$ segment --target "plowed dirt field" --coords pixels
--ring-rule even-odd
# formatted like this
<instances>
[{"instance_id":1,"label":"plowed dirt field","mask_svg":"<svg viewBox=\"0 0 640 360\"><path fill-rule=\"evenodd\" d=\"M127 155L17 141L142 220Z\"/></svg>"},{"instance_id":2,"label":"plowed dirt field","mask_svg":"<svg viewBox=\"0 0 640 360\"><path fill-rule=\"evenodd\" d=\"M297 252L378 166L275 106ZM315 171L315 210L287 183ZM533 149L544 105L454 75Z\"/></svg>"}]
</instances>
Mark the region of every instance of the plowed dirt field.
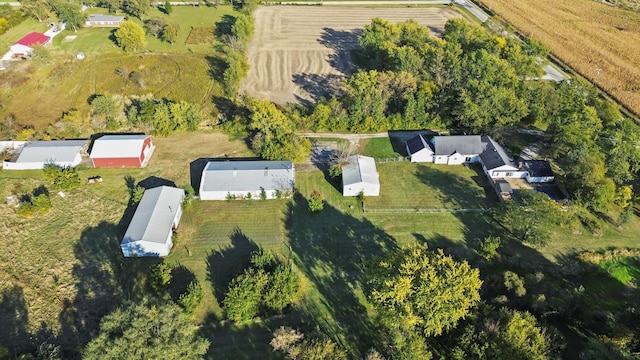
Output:
<instances>
[{"instance_id":1,"label":"plowed dirt field","mask_svg":"<svg viewBox=\"0 0 640 360\"><path fill-rule=\"evenodd\" d=\"M330 93L353 68L350 52L358 47L358 37L362 28L374 18L379 17L394 23L412 19L429 28L433 35L440 35L447 20L461 15L449 8L374 8L352 7L310 6L271 6L259 8L254 14L256 21L256 30L248 51L250 69L248 75L242 85L241 91L258 98L270 100L277 103L288 103L314 101Z\"/></svg>"}]
</instances>

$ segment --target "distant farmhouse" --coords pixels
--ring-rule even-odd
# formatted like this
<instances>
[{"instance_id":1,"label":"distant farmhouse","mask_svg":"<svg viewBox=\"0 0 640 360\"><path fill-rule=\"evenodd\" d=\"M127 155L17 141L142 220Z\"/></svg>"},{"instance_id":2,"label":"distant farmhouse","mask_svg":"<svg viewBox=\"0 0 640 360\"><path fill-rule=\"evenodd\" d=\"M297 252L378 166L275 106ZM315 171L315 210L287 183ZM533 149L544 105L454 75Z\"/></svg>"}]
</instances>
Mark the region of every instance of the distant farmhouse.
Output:
<instances>
[{"instance_id":1,"label":"distant farmhouse","mask_svg":"<svg viewBox=\"0 0 640 360\"><path fill-rule=\"evenodd\" d=\"M95 168L107 167L114 168L137 167L145 167L147 164L155 148L150 135L105 135L93 141L91 149L90 158Z\"/></svg>"},{"instance_id":2,"label":"distant farmhouse","mask_svg":"<svg viewBox=\"0 0 640 360\"><path fill-rule=\"evenodd\" d=\"M428 140L420 134L407 140L406 145L407 152L412 162L427 162L453 165L479 162L485 174L490 181L499 197L504 200L508 199L513 190L510 183L503 179L526 179L529 184L542 183L549 183L554 181L554 175L549 163L543 160L515 161L504 147L489 136L469 135L447 136L435 136Z\"/></svg>"},{"instance_id":3,"label":"distant farmhouse","mask_svg":"<svg viewBox=\"0 0 640 360\"><path fill-rule=\"evenodd\" d=\"M20 39L9 47L11 52L14 56L23 56L31 54L33 51L33 47L37 45L46 45L51 41L51 37L37 32L31 32Z\"/></svg>"},{"instance_id":4,"label":"distant farmhouse","mask_svg":"<svg viewBox=\"0 0 640 360\"><path fill-rule=\"evenodd\" d=\"M379 175L376 166L375 161L372 157L368 157L359 155L353 155L348 158L348 163L342 167L343 196L358 196L361 191L366 196L379 196L380 192L380 188Z\"/></svg>"},{"instance_id":5,"label":"distant farmhouse","mask_svg":"<svg viewBox=\"0 0 640 360\"><path fill-rule=\"evenodd\" d=\"M121 243L121 249L125 257L159 257L168 255L173 245L172 238L173 233L178 227L182 212L182 203L184 199L184 191L178 188L163 186L146 190L135 212Z\"/></svg>"},{"instance_id":6,"label":"distant farmhouse","mask_svg":"<svg viewBox=\"0 0 640 360\"><path fill-rule=\"evenodd\" d=\"M85 27L119 27L124 20L124 16L109 15L99 14L93 14L88 17L85 23Z\"/></svg>"},{"instance_id":7,"label":"distant farmhouse","mask_svg":"<svg viewBox=\"0 0 640 360\"><path fill-rule=\"evenodd\" d=\"M246 198L249 193L252 199L260 199L262 195L269 199L277 198L281 195L292 193L295 179L294 172L294 164L290 161L212 161L207 163L202 174L199 192L201 200L224 200L230 197Z\"/></svg>"},{"instance_id":8,"label":"distant farmhouse","mask_svg":"<svg viewBox=\"0 0 640 360\"><path fill-rule=\"evenodd\" d=\"M63 140L59 141L39 141L27 142L21 150L15 160L3 161L3 169L8 170L16 170L43 169L46 164L54 164L63 167L74 167L80 164L82 160L81 152L84 150L88 140Z\"/></svg>"}]
</instances>

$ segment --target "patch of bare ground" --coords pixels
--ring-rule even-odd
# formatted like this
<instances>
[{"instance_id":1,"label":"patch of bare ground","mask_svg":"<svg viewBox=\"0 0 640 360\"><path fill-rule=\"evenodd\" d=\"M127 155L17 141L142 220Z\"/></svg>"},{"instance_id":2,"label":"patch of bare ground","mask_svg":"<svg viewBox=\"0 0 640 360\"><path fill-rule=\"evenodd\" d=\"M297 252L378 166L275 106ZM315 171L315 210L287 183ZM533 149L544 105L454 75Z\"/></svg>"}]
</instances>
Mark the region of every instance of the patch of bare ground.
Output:
<instances>
[{"instance_id":1,"label":"patch of bare ground","mask_svg":"<svg viewBox=\"0 0 640 360\"><path fill-rule=\"evenodd\" d=\"M453 10L446 8L382 8L342 7L271 6L258 8L254 15L256 20L256 30L248 51L250 70L241 87L241 91L258 98L270 100L277 103L287 103L315 101L331 92L353 68L350 55L351 51L359 47L358 37L363 27L374 18L379 17L394 23L412 19L428 27L435 36L441 34L447 19L462 16Z\"/></svg>"}]
</instances>

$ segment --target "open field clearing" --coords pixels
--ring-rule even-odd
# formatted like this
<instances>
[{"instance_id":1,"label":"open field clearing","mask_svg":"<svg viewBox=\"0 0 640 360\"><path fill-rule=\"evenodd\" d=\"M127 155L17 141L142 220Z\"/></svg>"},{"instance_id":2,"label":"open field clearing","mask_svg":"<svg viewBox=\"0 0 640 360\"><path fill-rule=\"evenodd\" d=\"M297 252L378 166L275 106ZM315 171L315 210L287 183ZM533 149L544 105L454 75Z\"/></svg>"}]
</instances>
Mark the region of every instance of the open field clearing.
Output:
<instances>
[{"instance_id":1,"label":"open field clearing","mask_svg":"<svg viewBox=\"0 0 640 360\"><path fill-rule=\"evenodd\" d=\"M548 46L552 53L587 78L594 82L636 114L640 114L640 39L640 13L609 6L589 0L542 0L538 1L516 0L492 0L483 2L501 17L525 34L541 41Z\"/></svg>"},{"instance_id":2,"label":"open field clearing","mask_svg":"<svg viewBox=\"0 0 640 360\"><path fill-rule=\"evenodd\" d=\"M279 103L288 103L316 100L320 97L326 95L340 83L344 76L353 69L350 56L350 52L358 47L358 36L363 26L370 23L371 19L380 17L392 22L398 22L413 19L429 28L434 35L441 33L447 20L461 15L450 8L396 8L334 7L276 6L266 7L262 6L254 14L256 21L256 31L248 50L250 70L242 85L241 90L254 97L263 98Z\"/></svg>"},{"instance_id":3,"label":"open field clearing","mask_svg":"<svg viewBox=\"0 0 640 360\"><path fill-rule=\"evenodd\" d=\"M0 96L5 114L14 114L16 121L22 125L31 125L38 129L42 129L58 120L63 112L75 108L87 115L90 111L89 100L93 94L112 94L135 95L153 94L157 98L166 98L176 100L183 100L204 105L205 109L210 104L211 96L221 94L221 86L211 78L211 69L217 58L215 54L209 55L194 53L181 53L179 54L151 54L141 55L119 54L101 55L80 61L76 60L58 61L49 68L13 70L0 73L0 83L5 80L4 84L0 85ZM118 67L141 73L145 87L139 86L129 79L125 79L116 74Z\"/></svg>"}]
</instances>

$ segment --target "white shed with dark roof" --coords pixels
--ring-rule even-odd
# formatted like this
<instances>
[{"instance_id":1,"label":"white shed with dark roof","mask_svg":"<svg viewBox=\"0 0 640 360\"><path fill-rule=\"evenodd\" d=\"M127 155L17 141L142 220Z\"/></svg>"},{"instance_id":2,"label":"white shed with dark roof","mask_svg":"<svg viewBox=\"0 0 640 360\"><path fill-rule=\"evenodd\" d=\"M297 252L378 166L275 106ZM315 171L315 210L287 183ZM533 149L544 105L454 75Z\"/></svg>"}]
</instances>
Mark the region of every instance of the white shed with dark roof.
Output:
<instances>
[{"instance_id":1,"label":"white shed with dark roof","mask_svg":"<svg viewBox=\"0 0 640 360\"><path fill-rule=\"evenodd\" d=\"M361 191L366 196L379 196L380 188L379 175L377 171L374 158L358 155L354 155L349 157L346 165L343 165L342 172L343 196L358 196Z\"/></svg>"},{"instance_id":2,"label":"white shed with dark roof","mask_svg":"<svg viewBox=\"0 0 640 360\"><path fill-rule=\"evenodd\" d=\"M172 236L179 223L182 213L182 203L184 199L184 191L178 188L165 186L162 186L146 190L135 212L121 243L121 249L125 257L160 257L168 255L173 245Z\"/></svg>"},{"instance_id":3,"label":"white shed with dark roof","mask_svg":"<svg viewBox=\"0 0 640 360\"><path fill-rule=\"evenodd\" d=\"M292 161L212 161L207 163L202 174L199 191L200 199L205 200L224 200L231 196L238 198L247 198L249 193L252 199L260 199L263 194L268 199L272 199L292 193L295 180L295 170Z\"/></svg>"},{"instance_id":4,"label":"white shed with dark roof","mask_svg":"<svg viewBox=\"0 0 640 360\"><path fill-rule=\"evenodd\" d=\"M484 171L487 176L492 179L503 178L523 178L527 176L527 172L519 168L510 155L504 148L489 136L484 136L483 140L486 144L485 150L480 155L480 161Z\"/></svg>"},{"instance_id":5,"label":"white shed with dark roof","mask_svg":"<svg viewBox=\"0 0 640 360\"><path fill-rule=\"evenodd\" d=\"M3 169L8 170L18 170L43 169L46 164L54 164L63 167L74 167L80 164L82 160L81 152L89 140L61 140L57 141L35 141L26 143L15 160L3 161Z\"/></svg>"}]
</instances>

